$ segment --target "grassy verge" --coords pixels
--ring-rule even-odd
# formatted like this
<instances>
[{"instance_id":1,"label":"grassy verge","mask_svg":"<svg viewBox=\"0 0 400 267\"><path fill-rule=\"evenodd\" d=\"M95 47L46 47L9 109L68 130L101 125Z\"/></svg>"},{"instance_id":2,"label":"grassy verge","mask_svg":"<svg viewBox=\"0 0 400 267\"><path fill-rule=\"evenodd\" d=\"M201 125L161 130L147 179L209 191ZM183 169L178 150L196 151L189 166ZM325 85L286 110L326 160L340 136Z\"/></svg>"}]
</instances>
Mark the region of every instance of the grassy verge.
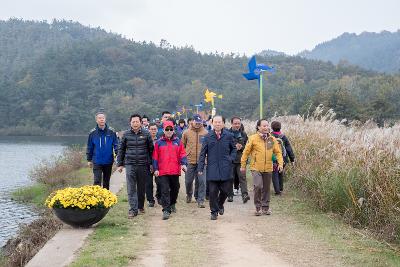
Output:
<instances>
[{"instance_id":1,"label":"grassy verge","mask_svg":"<svg viewBox=\"0 0 400 267\"><path fill-rule=\"evenodd\" d=\"M70 266L76 267L85 266L125 266L131 263L137 265L136 261L149 240L147 232L150 225L148 225L148 214L138 216L133 219L127 219L128 203L126 193L126 188L123 188L118 195L119 202L111 209L106 217L101 221L87 240L79 255Z\"/></svg>"},{"instance_id":2,"label":"grassy verge","mask_svg":"<svg viewBox=\"0 0 400 267\"><path fill-rule=\"evenodd\" d=\"M278 211L292 216L303 225L306 230L310 232L333 248L338 251L345 263L354 266L400 266L400 252L399 248L376 239L370 231L361 229L356 229L343 222L343 219L336 215L328 214L318 211L316 206L302 194L294 191L282 198L276 198Z\"/></svg>"}]
</instances>

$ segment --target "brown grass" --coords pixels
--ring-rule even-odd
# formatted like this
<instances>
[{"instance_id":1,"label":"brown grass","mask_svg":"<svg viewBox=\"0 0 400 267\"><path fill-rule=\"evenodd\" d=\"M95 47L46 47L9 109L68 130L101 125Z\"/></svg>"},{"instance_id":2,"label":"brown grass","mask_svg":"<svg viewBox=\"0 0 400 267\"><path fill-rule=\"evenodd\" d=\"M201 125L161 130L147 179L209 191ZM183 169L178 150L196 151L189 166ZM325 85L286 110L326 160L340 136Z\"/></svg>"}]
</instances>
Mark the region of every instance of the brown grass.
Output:
<instances>
[{"instance_id":1,"label":"brown grass","mask_svg":"<svg viewBox=\"0 0 400 267\"><path fill-rule=\"evenodd\" d=\"M334 115L332 111L325 113L317 109L313 116L306 118L298 116L272 118L282 122L282 131L289 137L296 155L296 167L288 172L287 177L295 187L299 189L322 210L338 213L348 222L357 227L371 229L387 240L400 244L400 125L397 124L390 128L379 128L371 122L361 125L346 126L341 122L333 119ZM254 132L255 122L246 122L245 127L250 132Z\"/></svg>"},{"instance_id":2,"label":"brown grass","mask_svg":"<svg viewBox=\"0 0 400 267\"><path fill-rule=\"evenodd\" d=\"M31 223L31 224L22 226L19 231L17 237L10 239L3 248L3 253L6 258L5 266L10 266L15 267L24 266L44 245L48 240L54 236L56 232L60 229L62 224L57 220L52 217L48 212L47 214Z\"/></svg>"},{"instance_id":3,"label":"brown grass","mask_svg":"<svg viewBox=\"0 0 400 267\"><path fill-rule=\"evenodd\" d=\"M44 160L30 172L30 178L37 183L44 184L53 188L63 187L68 184L74 184L74 178L70 174L75 170L80 169L83 165L82 161L84 152L83 153L83 149L75 147L71 147L65 149L62 155L54 157L49 160Z\"/></svg>"}]
</instances>

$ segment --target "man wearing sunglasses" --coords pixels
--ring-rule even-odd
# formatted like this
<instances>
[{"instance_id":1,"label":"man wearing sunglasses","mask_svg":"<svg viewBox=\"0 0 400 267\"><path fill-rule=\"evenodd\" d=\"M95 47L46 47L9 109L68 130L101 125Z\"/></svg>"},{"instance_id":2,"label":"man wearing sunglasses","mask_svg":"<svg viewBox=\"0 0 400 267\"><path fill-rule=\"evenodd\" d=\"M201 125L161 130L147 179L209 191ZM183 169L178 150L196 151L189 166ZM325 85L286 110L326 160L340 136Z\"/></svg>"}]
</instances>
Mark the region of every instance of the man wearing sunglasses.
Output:
<instances>
[{"instance_id":1,"label":"man wearing sunglasses","mask_svg":"<svg viewBox=\"0 0 400 267\"><path fill-rule=\"evenodd\" d=\"M161 195L161 204L163 208L163 215L162 219L165 220L169 219L171 213L176 211L176 202L178 195L180 186L179 182L179 178L182 169L185 173L187 169L187 159L185 150L183 145L179 138L177 138L174 132L174 123L170 119L163 122L164 135L160 139L156 141L153 154L153 164L154 174L158 179L158 183L160 187Z\"/></svg>"}]
</instances>

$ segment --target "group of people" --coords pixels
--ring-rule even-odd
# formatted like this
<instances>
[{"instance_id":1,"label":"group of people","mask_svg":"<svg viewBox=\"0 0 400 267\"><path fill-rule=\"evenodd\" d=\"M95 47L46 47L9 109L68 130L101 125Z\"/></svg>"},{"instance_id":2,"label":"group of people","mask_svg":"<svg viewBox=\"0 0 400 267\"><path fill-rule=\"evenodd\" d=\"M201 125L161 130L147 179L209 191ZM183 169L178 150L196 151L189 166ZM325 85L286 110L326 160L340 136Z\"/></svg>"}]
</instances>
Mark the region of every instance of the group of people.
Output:
<instances>
[{"instance_id":1,"label":"group of people","mask_svg":"<svg viewBox=\"0 0 400 267\"><path fill-rule=\"evenodd\" d=\"M132 218L145 212L144 206L146 197L149 207L154 207L156 202L162 206L162 219L167 220L175 210L180 187L179 178L183 171L185 175L186 202L190 204L195 199L199 208L205 208L205 201L209 200L212 221L225 213L224 204L226 200L232 203L234 194L241 193L243 203L247 203L250 199L247 186L246 169L248 164L253 177L254 193L255 215L271 215L271 210L269 206L271 181L277 196L283 192L283 175L285 166L290 162L294 164L295 157L288 138L281 132L281 124L277 120L270 124L265 118L257 121L255 134L248 137L242 124L240 117L231 117L231 129L225 128L225 117L217 115L205 122L200 115L196 114L186 122L185 120L174 121L169 111L162 112L161 121L150 122L149 117L136 114L130 115L130 129L120 134L106 124L106 115L100 111L95 117L97 125L89 134L87 146L87 155L88 165L93 168L94 184L109 189L111 172L115 157L118 172L122 172L125 167L128 199L129 205L128 217ZM153 192L154 180L156 185L156 193Z\"/></svg>"}]
</instances>

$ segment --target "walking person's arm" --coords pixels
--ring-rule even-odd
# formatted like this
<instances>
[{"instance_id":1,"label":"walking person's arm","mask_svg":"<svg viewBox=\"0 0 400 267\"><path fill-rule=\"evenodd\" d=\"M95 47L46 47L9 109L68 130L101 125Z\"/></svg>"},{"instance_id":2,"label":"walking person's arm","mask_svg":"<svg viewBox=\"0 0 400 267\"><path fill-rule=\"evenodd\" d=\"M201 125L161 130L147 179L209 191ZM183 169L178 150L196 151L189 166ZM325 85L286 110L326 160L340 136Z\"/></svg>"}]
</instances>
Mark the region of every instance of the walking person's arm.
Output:
<instances>
[{"instance_id":1,"label":"walking person's arm","mask_svg":"<svg viewBox=\"0 0 400 267\"><path fill-rule=\"evenodd\" d=\"M181 168L185 173L187 171L187 167L188 163L186 152L184 146L182 142L180 142L180 147L179 145L180 152L179 150L179 155L180 159L179 157Z\"/></svg>"},{"instance_id":2,"label":"walking person's arm","mask_svg":"<svg viewBox=\"0 0 400 267\"><path fill-rule=\"evenodd\" d=\"M93 166L93 162L92 162L94 146L93 147L92 136L93 135L89 134L87 144L86 156L87 156L88 165L91 169Z\"/></svg>"},{"instance_id":3,"label":"walking person's arm","mask_svg":"<svg viewBox=\"0 0 400 267\"><path fill-rule=\"evenodd\" d=\"M156 142L154 146L152 157L152 163L154 174L154 176L158 177L159 175L159 167L158 163L159 157L159 149L158 142Z\"/></svg>"},{"instance_id":4,"label":"walking person's arm","mask_svg":"<svg viewBox=\"0 0 400 267\"><path fill-rule=\"evenodd\" d=\"M273 153L276 155L278 163L278 168L279 172L282 172L283 170L283 158L281 148L279 143L275 140L273 147Z\"/></svg>"},{"instance_id":5,"label":"walking person's arm","mask_svg":"<svg viewBox=\"0 0 400 267\"><path fill-rule=\"evenodd\" d=\"M182 135L182 139L181 140L184 147L185 149L187 146L187 140L188 142L187 134L187 130L185 130Z\"/></svg>"},{"instance_id":6,"label":"walking person's arm","mask_svg":"<svg viewBox=\"0 0 400 267\"><path fill-rule=\"evenodd\" d=\"M115 132L114 131L113 138L113 150L115 154L115 158L117 157L118 153L118 145L119 141Z\"/></svg>"},{"instance_id":7,"label":"walking person's arm","mask_svg":"<svg viewBox=\"0 0 400 267\"><path fill-rule=\"evenodd\" d=\"M230 141L229 139L230 155L231 160L233 163L236 157L237 152L237 148L233 136L231 136L229 137Z\"/></svg>"},{"instance_id":8,"label":"walking person's arm","mask_svg":"<svg viewBox=\"0 0 400 267\"><path fill-rule=\"evenodd\" d=\"M201 175L203 174L205 163L206 156L208 152L208 137L205 137L203 142L202 145L200 154L198 162L198 174Z\"/></svg>"},{"instance_id":9,"label":"walking person's arm","mask_svg":"<svg viewBox=\"0 0 400 267\"><path fill-rule=\"evenodd\" d=\"M125 134L124 134L120 141L118 150L117 159L117 163L118 169L116 169L120 172L122 172L124 166L124 162L126 150L126 139Z\"/></svg>"},{"instance_id":10,"label":"walking person's arm","mask_svg":"<svg viewBox=\"0 0 400 267\"><path fill-rule=\"evenodd\" d=\"M295 156L291 145L289 139L288 140L287 136L283 136L282 140L283 140L287 153L287 154L289 158L291 163L294 165L295 160Z\"/></svg>"},{"instance_id":11,"label":"walking person's arm","mask_svg":"<svg viewBox=\"0 0 400 267\"><path fill-rule=\"evenodd\" d=\"M243 150L248 141L248 134L247 136L246 132L243 131L243 149L241 150Z\"/></svg>"},{"instance_id":12,"label":"walking person's arm","mask_svg":"<svg viewBox=\"0 0 400 267\"><path fill-rule=\"evenodd\" d=\"M246 145L241 158L241 166L240 170L241 172L245 172L246 171L246 167L248 158L252 151L252 145L253 147L252 141L250 138Z\"/></svg>"},{"instance_id":13,"label":"walking person's arm","mask_svg":"<svg viewBox=\"0 0 400 267\"><path fill-rule=\"evenodd\" d=\"M149 153L150 167L150 172L154 172L154 169L152 163L152 158L154 149L155 149L153 141L150 134L147 137L147 144Z\"/></svg>"}]
</instances>

